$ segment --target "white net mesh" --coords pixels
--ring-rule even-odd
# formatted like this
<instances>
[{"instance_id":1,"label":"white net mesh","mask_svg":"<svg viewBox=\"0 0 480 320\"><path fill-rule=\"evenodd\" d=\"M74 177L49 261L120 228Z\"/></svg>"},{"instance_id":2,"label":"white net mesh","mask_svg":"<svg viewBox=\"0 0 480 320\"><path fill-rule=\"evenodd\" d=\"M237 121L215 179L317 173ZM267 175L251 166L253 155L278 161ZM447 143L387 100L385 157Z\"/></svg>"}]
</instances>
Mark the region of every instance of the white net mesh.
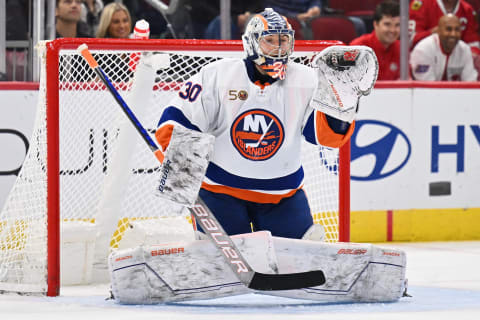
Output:
<instances>
[{"instance_id":1,"label":"white net mesh","mask_svg":"<svg viewBox=\"0 0 480 320\"><path fill-rule=\"evenodd\" d=\"M159 174L157 161L140 136L133 131L130 124L110 94L74 50L61 50L59 56L59 111L60 207L61 221L80 221L92 223L97 228L96 255L106 258L110 249L118 247L124 232L132 220L159 219L166 216L184 216L188 219L187 210L177 205L159 200L155 195ZM47 103L55 103L46 98L45 61L43 66L36 120L30 148L19 176L0 215L0 291L45 292L47 285L47 189L46 166L47 152L46 113ZM127 47L123 50L91 50L99 63L131 108L143 126L153 133L164 106L171 96L177 92L182 82L197 72L204 65L226 56L243 56L241 51L181 51L171 52L167 50L145 53L139 65L130 63L131 54L136 51ZM305 187L316 223L325 225L328 241L338 241L338 150L319 148L305 143L302 154L305 172ZM304 53L297 53L296 61L308 63L310 56ZM170 63L165 69L165 59Z\"/></svg>"},{"instance_id":2,"label":"white net mesh","mask_svg":"<svg viewBox=\"0 0 480 320\"><path fill-rule=\"evenodd\" d=\"M47 231L46 227L47 221L47 200L46 196L47 190L45 161L47 153L46 133L45 120L46 116L45 101L38 100L37 111L31 142L31 146L27 154L22 168L0 215L0 291L41 292L46 291L47 249L46 245ZM42 69L39 96L45 97L46 85L44 68Z\"/></svg>"}]
</instances>

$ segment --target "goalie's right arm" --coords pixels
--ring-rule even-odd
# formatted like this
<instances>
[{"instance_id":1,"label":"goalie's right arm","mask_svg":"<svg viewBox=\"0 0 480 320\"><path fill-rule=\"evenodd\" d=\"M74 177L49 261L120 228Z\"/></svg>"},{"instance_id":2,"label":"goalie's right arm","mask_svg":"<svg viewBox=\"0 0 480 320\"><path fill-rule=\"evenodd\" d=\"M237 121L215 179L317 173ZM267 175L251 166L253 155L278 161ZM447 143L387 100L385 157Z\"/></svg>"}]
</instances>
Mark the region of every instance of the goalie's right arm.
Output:
<instances>
[{"instance_id":1,"label":"goalie's right arm","mask_svg":"<svg viewBox=\"0 0 480 320\"><path fill-rule=\"evenodd\" d=\"M199 73L194 76L184 83L181 88L172 100L170 100L167 106L163 111L159 120L155 134L156 139L165 152L168 146L169 146L173 128L179 126L191 130L205 133L210 132L212 114L215 114L216 109L214 104L211 101L211 96L215 94L216 90L211 83L213 77L207 78L203 77L205 73L202 68ZM206 104L210 108L205 108Z\"/></svg>"},{"instance_id":2,"label":"goalie's right arm","mask_svg":"<svg viewBox=\"0 0 480 320\"><path fill-rule=\"evenodd\" d=\"M170 143L172 132L175 126L180 126L194 131L201 132L200 128L195 125L189 120L185 116L181 110L173 106L168 106L163 112L158 124L158 127L155 133L156 140L165 152Z\"/></svg>"}]
</instances>

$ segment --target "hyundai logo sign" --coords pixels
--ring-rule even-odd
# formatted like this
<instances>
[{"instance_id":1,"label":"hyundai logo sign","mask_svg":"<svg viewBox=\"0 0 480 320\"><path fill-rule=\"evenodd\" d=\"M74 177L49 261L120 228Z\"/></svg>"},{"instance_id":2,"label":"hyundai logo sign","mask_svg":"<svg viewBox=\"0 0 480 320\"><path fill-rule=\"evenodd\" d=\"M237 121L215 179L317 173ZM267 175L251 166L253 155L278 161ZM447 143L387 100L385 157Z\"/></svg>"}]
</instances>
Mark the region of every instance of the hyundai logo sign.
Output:
<instances>
[{"instance_id":1,"label":"hyundai logo sign","mask_svg":"<svg viewBox=\"0 0 480 320\"><path fill-rule=\"evenodd\" d=\"M363 181L383 179L399 171L407 162L411 153L411 145L406 135L398 128L388 123L376 120L357 120L356 127L351 139L351 180ZM356 170L359 166L362 170Z\"/></svg>"}]
</instances>

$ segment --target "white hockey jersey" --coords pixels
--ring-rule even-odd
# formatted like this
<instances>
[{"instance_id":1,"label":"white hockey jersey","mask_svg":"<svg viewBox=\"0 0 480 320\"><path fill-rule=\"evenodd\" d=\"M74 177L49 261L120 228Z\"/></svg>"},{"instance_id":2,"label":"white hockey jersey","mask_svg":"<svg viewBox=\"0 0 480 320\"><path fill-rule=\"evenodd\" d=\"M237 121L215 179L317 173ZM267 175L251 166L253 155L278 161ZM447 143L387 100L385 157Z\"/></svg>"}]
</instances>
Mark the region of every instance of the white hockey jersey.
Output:
<instances>
[{"instance_id":1,"label":"white hockey jersey","mask_svg":"<svg viewBox=\"0 0 480 320\"><path fill-rule=\"evenodd\" d=\"M461 40L458 42L452 53L448 55L444 53L441 47L438 34L434 34L422 40L416 45L411 54L410 59L411 68L413 77L417 80L430 81L476 81L477 77L477 72L474 67L473 60L470 47L466 43Z\"/></svg>"},{"instance_id":2,"label":"white hockey jersey","mask_svg":"<svg viewBox=\"0 0 480 320\"><path fill-rule=\"evenodd\" d=\"M302 187L304 174L301 164L301 142L302 133L308 142L337 148L347 141L353 132L353 124L345 135L335 133L329 126L325 115L308 107L313 92L316 87L317 78L313 69L296 63L289 63L285 80L278 80L269 85L255 84L251 80L244 60L234 59L223 59L205 66L200 72L184 83L182 88L165 110L160 121L156 136L159 143L165 146L164 129L170 125L180 124L188 128L212 134L216 137L213 157L208 168L202 188L215 192L228 194L241 199L262 203L278 203L282 198L292 195L297 189Z\"/></svg>"}]
</instances>

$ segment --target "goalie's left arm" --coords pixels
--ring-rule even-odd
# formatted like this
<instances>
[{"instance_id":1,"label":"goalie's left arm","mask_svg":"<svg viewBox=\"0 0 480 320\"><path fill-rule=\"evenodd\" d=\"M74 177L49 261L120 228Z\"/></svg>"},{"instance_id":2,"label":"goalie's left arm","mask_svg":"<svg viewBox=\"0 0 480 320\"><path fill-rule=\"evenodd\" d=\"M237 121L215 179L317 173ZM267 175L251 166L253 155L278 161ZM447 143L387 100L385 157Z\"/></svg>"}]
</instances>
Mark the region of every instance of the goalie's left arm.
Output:
<instances>
[{"instance_id":1,"label":"goalie's left arm","mask_svg":"<svg viewBox=\"0 0 480 320\"><path fill-rule=\"evenodd\" d=\"M353 133L355 124L340 120L324 113L320 111L310 109L309 113L304 124L302 133L306 140L310 143L334 148L338 148L342 146L346 143Z\"/></svg>"},{"instance_id":2,"label":"goalie's left arm","mask_svg":"<svg viewBox=\"0 0 480 320\"><path fill-rule=\"evenodd\" d=\"M370 94L378 75L378 62L374 52L371 48L364 46L332 46L325 49L313 59L312 65L317 71L317 85L310 103L311 107L337 119L352 123L356 116L358 109L360 97Z\"/></svg>"}]
</instances>

